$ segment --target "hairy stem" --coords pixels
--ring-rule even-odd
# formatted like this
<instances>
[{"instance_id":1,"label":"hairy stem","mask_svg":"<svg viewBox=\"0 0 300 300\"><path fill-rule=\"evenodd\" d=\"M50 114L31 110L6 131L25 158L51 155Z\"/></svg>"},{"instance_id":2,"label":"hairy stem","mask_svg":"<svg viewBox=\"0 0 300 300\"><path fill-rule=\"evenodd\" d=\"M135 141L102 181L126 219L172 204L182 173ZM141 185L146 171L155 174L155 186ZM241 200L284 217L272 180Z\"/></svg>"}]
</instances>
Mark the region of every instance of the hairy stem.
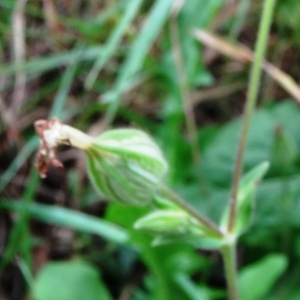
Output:
<instances>
[{"instance_id":1,"label":"hairy stem","mask_svg":"<svg viewBox=\"0 0 300 300\"><path fill-rule=\"evenodd\" d=\"M255 54L254 63L251 70L249 85L244 115L244 119L240 139L239 141L237 154L232 183L230 203L230 215L227 229L230 233L234 227L236 218L237 204L237 200L239 183L242 171L244 154L252 115L257 101L259 86L261 75L261 69L266 48L273 11L276 0L265 0L263 11L260 23L258 37L255 48Z\"/></svg>"}]
</instances>

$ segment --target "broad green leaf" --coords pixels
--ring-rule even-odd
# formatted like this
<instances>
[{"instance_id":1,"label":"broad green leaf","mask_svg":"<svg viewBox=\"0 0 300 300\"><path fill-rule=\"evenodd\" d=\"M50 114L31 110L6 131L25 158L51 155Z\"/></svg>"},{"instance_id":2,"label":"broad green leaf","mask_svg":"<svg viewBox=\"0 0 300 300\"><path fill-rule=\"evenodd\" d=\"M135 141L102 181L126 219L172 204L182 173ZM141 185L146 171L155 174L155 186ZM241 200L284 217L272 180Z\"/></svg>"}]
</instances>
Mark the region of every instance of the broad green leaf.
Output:
<instances>
[{"instance_id":1,"label":"broad green leaf","mask_svg":"<svg viewBox=\"0 0 300 300\"><path fill-rule=\"evenodd\" d=\"M290 99L278 104L258 109L254 112L244 161L245 169L250 170L264 160L271 162L267 177L258 185L255 206L255 213L251 233L244 236L243 241L249 246L278 249L277 237L283 235L282 224L288 227L299 228L300 224L298 209L298 197L300 190L299 162L300 136L300 107ZM217 127L213 138L208 141L203 141L201 172L204 183L207 201L198 201L199 189L197 183L189 181L188 185L176 184L177 191L187 199L191 199L192 204L215 220L220 220L225 208L230 191L230 187L236 152L233 145L237 145L240 131L240 120L235 120L224 125ZM279 125L283 131L295 145L297 150L295 162L291 171L283 174L280 170L274 172L272 155L274 146L276 142L276 131Z\"/></svg>"},{"instance_id":2,"label":"broad green leaf","mask_svg":"<svg viewBox=\"0 0 300 300\"><path fill-rule=\"evenodd\" d=\"M254 194L258 183L266 173L269 167L269 163L265 162L259 165L250 171L242 177L239 187L237 199L238 203L237 204L237 210L236 217L235 226L233 231L237 234L243 233L249 226L253 216ZM228 223L229 213L229 208L226 208L223 216L221 222L221 226L225 229Z\"/></svg>"},{"instance_id":3,"label":"broad green leaf","mask_svg":"<svg viewBox=\"0 0 300 300\"><path fill-rule=\"evenodd\" d=\"M15 202L1 201L0 208L7 209L13 211L21 211L25 210L31 217L37 219L46 223L69 228L98 235L110 241L123 244L128 240L128 236L126 231L107 221L91 216L85 214L77 211L73 211L68 209L47 205L31 203L25 207L21 201Z\"/></svg>"},{"instance_id":4,"label":"broad green leaf","mask_svg":"<svg viewBox=\"0 0 300 300\"><path fill-rule=\"evenodd\" d=\"M275 283L285 270L287 266L287 260L285 256L278 254L270 254L258 262L247 267L246 267L239 272L238 281L240 292L240 299L247 300L252 300L263 299L270 290Z\"/></svg>"},{"instance_id":5,"label":"broad green leaf","mask_svg":"<svg viewBox=\"0 0 300 300\"><path fill-rule=\"evenodd\" d=\"M236 153L241 127L241 119L237 119L220 128L219 132L215 136L203 153L203 157L202 172L205 176L207 181L216 186L229 187L231 182L233 168L236 157ZM258 110L253 116L249 133L246 152L245 153L244 165L247 170L252 169L263 161L270 161L270 152L273 141L274 120L269 112L265 110Z\"/></svg>"},{"instance_id":6,"label":"broad green leaf","mask_svg":"<svg viewBox=\"0 0 300 300\"><path fill-rule=\"evenodd\" d=\"M297 147L294 140L290 136L284 129L282 126L278 125L275 133L275 137L272 149L272 154L271 159L272 167L271 172L278 174L288 174L295 169L295 163L297 156Z\"/></svg>"},{"instance_id":7,"label":"broad green leaf","mask_svg":"<svg viewBox=\"0 0 300 300\"><path fill-rule=\"evenodd\" d=\"M113 300L99 276L99 271L86 262L78 260L72 260L74 261L58 262L52 262L45 265L39 272L33 285L32 296L33 299L44 300L81 300L85 299L102 300Z\"/></svg>"}]
</instances>

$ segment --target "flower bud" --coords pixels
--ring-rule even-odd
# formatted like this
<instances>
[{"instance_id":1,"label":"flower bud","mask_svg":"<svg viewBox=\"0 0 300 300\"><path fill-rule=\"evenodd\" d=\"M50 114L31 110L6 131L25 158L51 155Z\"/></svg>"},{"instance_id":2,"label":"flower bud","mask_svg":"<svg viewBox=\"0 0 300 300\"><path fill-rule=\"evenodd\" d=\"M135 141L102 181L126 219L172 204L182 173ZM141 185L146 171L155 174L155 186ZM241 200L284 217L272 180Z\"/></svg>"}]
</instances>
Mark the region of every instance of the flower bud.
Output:
<instances>
[{"instance_id":1,"label":"flower bud","mask_svg":"<svg viewBox=\"0 0 300 300\"><path fill-rule=\"evenodd\" d=\"M50 164L57 166L63 166L56 157L56 147L60 144L67 144L84 150L87 156L88 171L91 179L98 190L109 200L113 200L125 203L136 204L145 204L151 201L157 190L168 167L166 162L159 148L151 138L147 134L142 131L134 129L120 129L110 130L97 137L91 137L78 130L67 125L62 124L59 120L53 118L48 121L44 120L40 120L35 123L36 131L40 138L41 144L38 153L36 165L42 177L45 177L47 169Z\"/></svg>"},{"instance_id":2,"label":"flower bud","mask_svg":"<svg viewBox=\"0 0 300 300\"><path fill-rule=\"evenodd\" d=\"M151 201L167 170L168 166L159 148L147 134L139 130L133 129L118 129L105 132L98 137L93 139L92 146L86 152L88 160L88 169L90 176L95 186L109 199L125 203L136 204L145 204Z\"/></svg>"}]
</instances>

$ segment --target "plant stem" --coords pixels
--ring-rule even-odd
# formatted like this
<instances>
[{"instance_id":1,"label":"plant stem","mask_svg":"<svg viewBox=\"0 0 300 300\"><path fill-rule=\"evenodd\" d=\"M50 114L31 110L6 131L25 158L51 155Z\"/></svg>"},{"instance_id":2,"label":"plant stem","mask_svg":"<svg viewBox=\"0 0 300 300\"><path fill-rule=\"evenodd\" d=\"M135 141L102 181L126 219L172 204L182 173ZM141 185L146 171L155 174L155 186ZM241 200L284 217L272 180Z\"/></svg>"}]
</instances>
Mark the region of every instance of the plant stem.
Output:
<instances>
[{"instance_id":1,"label":"plant stem","mask_svg":"<svg viewBox=\"0 0 300 300\"><path fill-rule=\"evenodd\" d=\"M155 277L157 284L157 286L154 291L153 298L158 300L162 299L166 300L171 299L170 294L170 288L167 280L161 263L160 264L160 259L157 255L155 251L152 250L153 248L147 244L145 244L141 247L143 247L143 256L144 258L147 262L147 264Z\"/></svg>"},{"instance_id":2,"label":"plant stem","mask_svg":"<svg viewBox=\"0 0 300 300\"><path fill-rule=\"evenodd\" d=\"M230 213L228 225L228 232L231 232L234 227L236 218L238 190L243 164L243 160L251 119L255 105L256 105L261 75L261 69L266 48L272 17L273 10L276 0L265 0L264 7L260 23L258 37L255 48L255 54L254 63L251 70L246 105L244 115L244 119L239 142L236 160L232 182L230 205Z\"/></svg>"},{"instance_id":3,"label":"plant stem","mask_svg":"<svg viewBox=\"0 0 300 300\"><path fill-rule=\"evenodd\" d=\"M236 260L236 245L234 241L233 243L227 244L222 247L221 251L224 263L225 268L225 272L227 284L227 288L230 300L239 300L237 283Z\"/></svg>"},{"instance_id":4,"label":"plant stem","mask_svg":"<svg viewBox=\"0 0 300 300\"><path fill-rule=\"evenodd\" d=\"M191 206L183 199L169 188L165 186L163 186L160 191L162 196L166 197L168 199L177 205L192 216L202 224L204 225L212 231L215 235L219 237L223 237L224 233L220 230L216 224L206 217L200 213Z\"/></svg>"}]
</instances>

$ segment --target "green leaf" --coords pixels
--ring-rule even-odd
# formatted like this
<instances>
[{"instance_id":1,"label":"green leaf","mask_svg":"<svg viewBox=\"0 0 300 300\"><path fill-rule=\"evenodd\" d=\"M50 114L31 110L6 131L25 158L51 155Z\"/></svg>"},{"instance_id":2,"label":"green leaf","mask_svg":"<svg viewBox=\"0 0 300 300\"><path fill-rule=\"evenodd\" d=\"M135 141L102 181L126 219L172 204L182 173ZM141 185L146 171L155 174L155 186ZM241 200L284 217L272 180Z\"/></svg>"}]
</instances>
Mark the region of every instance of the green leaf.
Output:
<instances>
[{"instance_id":1,"label":"green leaf","mask_svg":"<svg viewBox=\"0 0 300 300\"><path fill-rule=\"evenodd\" d=\"M210 299L208 289L203 287L200 287L193 282L186 274L180 272L176 272L174 275L174 280L186 295L188 299L195 300L208 300Z\"/></svg>"},{"instance_id":2,"label":"green leaf","mask_svg":"<svg viewBox=\"0 0 300 300\"><path fill-rule=\"evenodd\" d=\"M152 199L160 185L163 177L167 170L168 166L159 148L151 138L147 134L142 131L134 129L118 129L105 132L98 137L94 139L92 147L86 150L88 165L88 169L90 177L97 189L110 200L131 204L137 204L141 205L149 203Z\"/></svg>"},{"instance_id":3,"label":"green leaf","mask_svg":"<svg viewBox=\"0 0 300 300\"><path fill-rule=\"evenodd\" d=\"M153 200L158 208L165 209L178 209L178 206L169 200L164 197L163 197L160 195L155 195Z\"/></svg>"},{"instance_id":4,"label":"green leaf","mask_svg":"<svg viewBox=\"0 0 300 300\"><path fill-rule=\"evenodd\" d=\"M134 228L137 229L147 231L153 233L161 233L179 235L193 234L202 235L203 231L201 227L195 222L193 220L188 214L183 211L177 210L159 210L152 212L145 216L141 218L134 224Z\"/></svg>"},{"instance_id":5,"label":"green leaf","mask_svg":"<svg viewBox=\"0 0 300 300\"><path fill-rule=\"evenodd\" d=\"M255 221L251 227L252 234L247 234L244 238L251 246L278 249L278 243L276 237L284 235L282 225L299 227L300 221L298 210L298 199L300 183L299 169L300 129L300 110L296 103L291 100L286 100L278 104L258 109L254 113L250 128L250 133L244 160L245 169L250 170L263 161L274 162L273 151L276 135L276 127L281 126L285 134L292 139L297 148L296 159L292 171L287 174L278 169L275 175L273 171L273 165L271 165L267 177L258 185L255 206ZM228 198L232 173L232 168L234 164L236 151L232 147L238 144L239 133L241 128L240 120L231 122L218 128L213 138L205 143L202 159L201 172L209 201L197 201L199 190L197 185L190 182L177 191L185 198L195 201L200 211L207 212L214 220L220 220L227 203L223 199Z\"/></svg>"},{"instance_id":6,"label":"green leaf","mask_svg":"<svg viewBox=\"0 0 300 300\"><path fill-rule=\"evenodd\" d=\"M88 299L111 300L112 298L109 294L105 286L99 276L99 271L84 261L76 260L65 262L55 262L49 263L42 268L37 277L34 283L32 293L33 299L44 300L77 300Z\"/></svg>"},{"instance_id":7,"label":"green leaf","mask_svg":"<svg viewBox=\"0 0 300 300\"><path fill-rule=\"evenodd\" d=\"M283 174L281 173L287 174L291 172L291 171L295 169L295 161L297 157L297 147L294 140L291 137L282 126L277 126L275 133L275 137L272 149L272 154L271 158L272 166L271 170L279 174Z\"/></svg>"},{"instance_id":8,"label":"green leaf","mask_svg":"<svg viewBox=\"0 0 300 300\"><path fill-rule=\"evenodd\" d=\"M75 211L59 207L56 207L48 205L30 203L29 205L24 206L22 202L14 202L2 201L0 204L0 208L6 209L19 212L25 210L31 217L39 220L49 224L66 227L88 233L96 234L113 242L124 244L128 239L128 235L126 231L107 221Z\"/></svg>"},{"instance_id":9,"label":"green leaf","mask_svg":"<svg viewBox=\"0 0 300 300\"><path fill-rule=\"evenodd\" d=\"M233 232L239 235L245 231L249 226L251 222L253 214L254 195L256 187L258 181L262 179L269 167L269 162L264 162L259 165L253 169L243 176L239 186L238 196L237 211L235 224ZM226 209L222 218L221 225L224 229L227 226L229 217L229 208Z\"/></svg>"},{"instance_id":10,"label":"green leaf","mask_svg":"<svg viewBox=\"0 0 300 300\"><path fill-rule=\"evenodd\" d=\"M152 245L155 246L181 242L190 244L201 249L212 250L219 249L222 244L222 239L215 236L215 234L198 222L187 213L177 208L176 210L167 209L165 210L158 210L150 213L137 220L134 225L134 229L142 230L156 235L155 239L152 241Z\"/></svg>"},{"instance_id":11,"label":"green leaf","mask_svg":"<svg viewBox=\"0 0 300 300\"><path fill-rule=\"evenodd\" d=\"M260 261L250 266L245 268L239 272L238 282L240 290L240 299L247 300L253 300L262 299L270 290L275 283L285 270L287 266L287 260L285 256L277 254L271 254L264 258Z\"/></svg>"},{"instance_id":12,"label":"green leaf","mask_svg":"<svg viewBox=\"0 0 300 300\"><path fill-rule=\"evenodd\" d=\"M213 250L217 250L221 248L223 244L223 242L221 239L214 237L199 236L191 235L180 235L182 236L165 234L163 235L159 235L154 238L152 242L152 246L158 246L172 244L183 243L188 244L200 249L212 251Z\"/></svg>"}]
</instances>

